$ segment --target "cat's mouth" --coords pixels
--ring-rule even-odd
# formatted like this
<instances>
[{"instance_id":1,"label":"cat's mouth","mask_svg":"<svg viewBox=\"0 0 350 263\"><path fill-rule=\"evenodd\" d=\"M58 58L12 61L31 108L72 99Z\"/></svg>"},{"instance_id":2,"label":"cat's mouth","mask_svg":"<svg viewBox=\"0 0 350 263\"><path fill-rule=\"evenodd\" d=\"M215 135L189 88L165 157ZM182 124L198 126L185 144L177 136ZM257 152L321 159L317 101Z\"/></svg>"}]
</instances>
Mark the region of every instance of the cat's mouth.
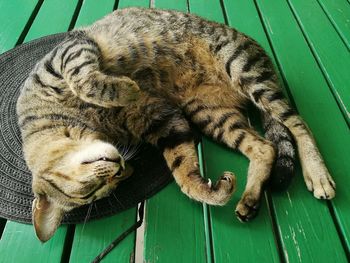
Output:
<instances>
[{"instance_id":1,"label":"cat's mouth","mask_svg":"<svg viewBox=\"0 0 350 263\"><path fill-rule=\"evenodd\" d=\"M124 162L122 162L120 157L116 158L101 157L97 159L95 159L84 161L83 160L82 164L89 164L100 161L111 162L116 163L120 163L124 170L125 166L124 168Z\"/></svg>"}]
</instances>

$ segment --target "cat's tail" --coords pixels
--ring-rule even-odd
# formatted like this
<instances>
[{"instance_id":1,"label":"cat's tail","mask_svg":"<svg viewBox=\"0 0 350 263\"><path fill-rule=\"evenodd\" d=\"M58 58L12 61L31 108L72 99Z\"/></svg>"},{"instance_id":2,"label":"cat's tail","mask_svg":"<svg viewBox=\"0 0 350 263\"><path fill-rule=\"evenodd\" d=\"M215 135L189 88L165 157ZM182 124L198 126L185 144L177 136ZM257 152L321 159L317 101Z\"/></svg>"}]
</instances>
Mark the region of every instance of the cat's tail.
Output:
<instances>
[{"instance_id":1,"label":"cat's tail","mask_svg":"<svg viewBox=\"0 0 350 263\"><path fill-rule=\"evenodd\" d=\"M280 89L276 74L272 67L266 68L256 72L252 75L248 76L242 76L239 81L242 92L246 94L255 105L260 109L269 117L281 125L281 127L286 127L291 133L296 143L301 163L304 179L308 190L312 192L316 198L323 199L332 199L335 195L335 185L334 181L330 175L316 144L314 137L304 121L291 107ZM279 137L283 137L282 133L278 132Z\"/></svg>"},{"instance_id":2,"label":"cat's tail","mask_svg":"<svg viewBox=\"0 0 350 263\"><path fill-rule=\"evenodd\" d=\"M270 180L270 187L274 190L285 190L289 185L293 177L295 164L295 150L294 141L292 136L289 130L281 123L272 118L271 116L265 113L262 113L262 119L263 127L265 131L265 138L272 142L275 146L276 152L276 160L272 169Z\"/></svg>"}]
</instances>

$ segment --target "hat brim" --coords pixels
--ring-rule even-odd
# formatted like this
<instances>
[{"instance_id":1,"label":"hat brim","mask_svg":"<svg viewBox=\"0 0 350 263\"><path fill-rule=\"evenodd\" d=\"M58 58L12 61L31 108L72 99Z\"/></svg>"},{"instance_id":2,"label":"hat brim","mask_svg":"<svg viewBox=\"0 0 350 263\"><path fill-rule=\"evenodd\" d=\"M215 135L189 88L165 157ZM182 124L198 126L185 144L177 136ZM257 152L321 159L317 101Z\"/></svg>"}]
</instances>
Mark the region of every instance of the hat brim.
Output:
<instances>
[{"instance_id":1,"label":"hat brim","mask_svg":"<svg viewBox=\"0 0 350 263\"><path fill-rule=\"evenodd\" d=\"M31 206L34 197L31 188L31 174L26 165L22 153L20 132L17 124L16 103L22 84L36 63L47 53L64 40L68 33L61 33L40 38L19 46L5 53L0 56L0 171L0 217L24 223L31 223ZM140 202L152 196L173 180L172 176L160 152L155 148L148 145L142 145L134 158L130 161L134 169L133 175L121 183L109 197L96 201L92 208L88 220L109 216L135 206ZM65 215L63 222L68 224L84 222L88 211L88 205L71 211Z\"/></svg>"}]
</instances>

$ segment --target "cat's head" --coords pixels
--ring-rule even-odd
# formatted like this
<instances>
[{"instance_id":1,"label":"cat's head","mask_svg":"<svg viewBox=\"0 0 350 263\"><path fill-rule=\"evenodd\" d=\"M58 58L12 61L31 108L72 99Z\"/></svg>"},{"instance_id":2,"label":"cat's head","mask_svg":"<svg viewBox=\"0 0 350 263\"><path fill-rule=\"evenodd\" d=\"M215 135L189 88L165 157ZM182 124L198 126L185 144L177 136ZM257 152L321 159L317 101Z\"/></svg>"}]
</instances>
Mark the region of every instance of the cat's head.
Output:
<instances>
[{"instance_id":1,"label":"cat's head","mask_svg":"<svg viewBox=\"0 0 350 263\"><path fill-rule=\"evenodd\" d=\"M114 190L120 181L131 175L132 171L130 167L126 166L123 158L112 144L104 142L100 140L82 140L74 141L67 138L62 138L57 140L31 144L24 149L27 163L33 175L32 187L35 198L32 205L33 223L37 235L40 240L44 242L51 238L59 225L65 213L75 208L92 202L108 195Z\"/></svg>"}]
</instances>

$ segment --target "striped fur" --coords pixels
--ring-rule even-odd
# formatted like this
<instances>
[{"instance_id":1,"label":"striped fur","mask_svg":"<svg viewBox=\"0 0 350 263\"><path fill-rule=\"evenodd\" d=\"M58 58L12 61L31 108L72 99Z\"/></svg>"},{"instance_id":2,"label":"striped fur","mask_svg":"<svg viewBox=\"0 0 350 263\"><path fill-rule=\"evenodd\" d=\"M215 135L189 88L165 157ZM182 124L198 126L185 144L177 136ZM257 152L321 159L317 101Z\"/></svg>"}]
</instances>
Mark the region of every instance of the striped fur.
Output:
<instances>
[{"instance_id":1,"label":"striped fur","mask_svg":"<svg viewBox=\"0 0 350 263\"><path fill-rule=\"evenodd\" d=\"M271 173L270 186L275 190L285 190L289 185L292 179L294 173L295 159L294 141L290 132L283 124L273 119L270 115L264 114L263 118L263 126L265 130L265 137L269 140L275 145L276 149L276 160Z\"/></svg>"},{"instance_id":2,"label":"striped fur","mask_svg":"<svg viewBox=\"0 0 350 263\"><path fill-rule=\"evenodd\" d=\"M224 25L204 20L196 16L177 12L152 9L129 8L112 13L89 27L79 29L70 33L69 37L39 62L25 83L18 101L17 110L26 161L33 174L33 188L36 198L33 204L33 220L39 238L44 241L51 237L65 212L108 195L117 185L119 181L132 173L113 144L121 144L145 142L158 146L162 150L166 161L182 191L193 199L213 205L223 205L229 200L235 189L235 176L226 171L215 184L200 176L195 145L195 137L190 127L189 121L198 127L203 133L233 149L237 149L250 159L246 188L236 208L236 214L240 220L247 221L256 215L264 184L268 179L272 169L276 174L277 184L286 184L290 179L294 164L294 151L289 130L297 143L307 185L317 198L332 198L334 194L334 183L326 169L310 132L299 116L290 108L278 86L277 78L270 59L259 45L249 37ZM247 101L252 101L265 115L266 139L258 135L248 124L242 110Z\"/></svg>"}]
</instances>

